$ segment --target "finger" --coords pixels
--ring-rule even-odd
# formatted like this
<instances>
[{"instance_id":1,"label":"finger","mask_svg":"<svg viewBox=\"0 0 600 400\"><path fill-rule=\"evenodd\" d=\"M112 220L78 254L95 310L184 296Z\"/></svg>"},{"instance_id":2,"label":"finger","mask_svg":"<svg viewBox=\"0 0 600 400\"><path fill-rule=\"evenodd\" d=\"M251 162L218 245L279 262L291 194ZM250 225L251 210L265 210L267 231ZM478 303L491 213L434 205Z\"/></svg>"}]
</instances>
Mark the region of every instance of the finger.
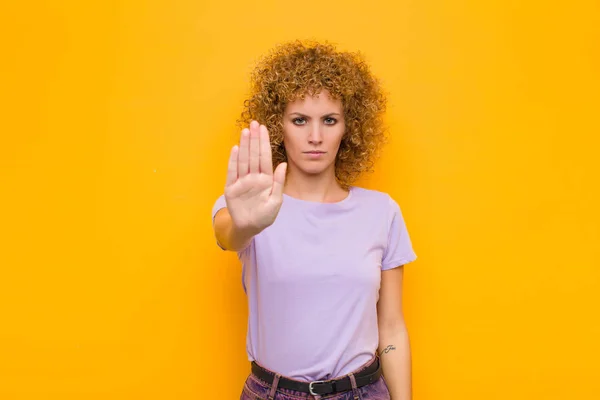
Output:
<instances>
[{"instance_id":1,"label":"finger","mask_svg":"<svg viewBox=\"0 0 600 400\"><path fill-rule=\"evenodd\" d=\"M228 167L226 183L226 187L232 185L237 180L238 172L238 159L239 147L236 145L231 149Z\"/></svg>"},{"instance_id":2,"label":"finger","mask_svg":"<svg viewBox=\"0 0 600 400\"><path fill-rule=\"evenodd\" d=\"M281 200L283 195L283 191L285 182L287 166L287 163L280 163L275 170L271 195L275 197L276 199Z\"/></svg>"},{"instance_id":3,"label":"finger","mask_svg":"<svg viewBox=\"0 0 600 400\"><path fill-rule=\"evenodd\" d=\"M242 130L238 155L238 177L241 178L248 174L249 152L249 137L250 131L246 128Z\"/></svg>"},{"instance_id":4,"label":"finger","mask_svg":"<svg viewBox=\"0 0 600 400\"><path fill-rule=\"evenodd\" d=\"M259 173L260 151L259 123L256 121L252 121L250 125L250 149L249 153L250 157L249 162L249 173Z\"/></svg>"},{"instance_id":5,"label":"finger","mask_svg":"<svg viewBox=\"0 0 600 400\"><path fill-rule=\"evenodd\" d=\"M262 125L260 127L260 172L266 174L271 175L273 174L272 159L272 155L269 134L266 126Z\"/></svg>"}]
</instances>

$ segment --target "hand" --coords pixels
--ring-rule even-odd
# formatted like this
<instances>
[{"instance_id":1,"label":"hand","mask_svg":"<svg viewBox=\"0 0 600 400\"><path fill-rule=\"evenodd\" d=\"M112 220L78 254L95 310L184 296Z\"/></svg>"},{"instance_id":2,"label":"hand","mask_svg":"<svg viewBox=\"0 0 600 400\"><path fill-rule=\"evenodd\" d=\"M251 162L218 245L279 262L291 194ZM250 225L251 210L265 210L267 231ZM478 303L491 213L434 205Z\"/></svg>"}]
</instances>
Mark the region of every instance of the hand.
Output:
<instances>
[{"instance_id":1,"label":"hand","mask_svg":"<svg viewBox=\"0 0 600 400\"><path fill-rule=\"evenodd\" d=\"M226 185L224 193L229 213L236 228L256 235L274 222L279 211L283 200L283 193L287 164L282 162L273 173L271 147L267 128L256 121L252 121L249 128L243 129L239 146L234 146L231 151L229 162Z\"/></svg>"}]
</instances>

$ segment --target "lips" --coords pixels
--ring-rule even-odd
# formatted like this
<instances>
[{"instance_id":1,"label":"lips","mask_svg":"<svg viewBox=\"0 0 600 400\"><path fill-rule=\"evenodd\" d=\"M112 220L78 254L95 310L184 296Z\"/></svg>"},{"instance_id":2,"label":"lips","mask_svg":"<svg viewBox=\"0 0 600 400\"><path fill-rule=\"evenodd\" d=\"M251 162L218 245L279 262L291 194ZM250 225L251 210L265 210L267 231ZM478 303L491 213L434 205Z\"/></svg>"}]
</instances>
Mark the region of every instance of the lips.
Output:
<instances>
[{"instance_id":1,"label":"lips","mask_svg":"<svg viewBox=\"0 0 600 400\"><path fill-rule=\"evenodd\" d=\"M303 153L310 154L323 154L326 152L322 151L308 151Z\"/></svg>"}]
</instances>

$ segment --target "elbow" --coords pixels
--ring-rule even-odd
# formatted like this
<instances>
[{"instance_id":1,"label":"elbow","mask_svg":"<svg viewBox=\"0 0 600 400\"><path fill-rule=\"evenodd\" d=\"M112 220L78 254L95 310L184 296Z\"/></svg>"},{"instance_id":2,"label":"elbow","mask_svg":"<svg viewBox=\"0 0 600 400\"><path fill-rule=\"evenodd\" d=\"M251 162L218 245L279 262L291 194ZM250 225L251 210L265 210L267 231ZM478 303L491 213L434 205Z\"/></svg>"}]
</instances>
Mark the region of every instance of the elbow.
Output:
<instances>
[{"instance_id":1,"label":"elbow","mask_svg":"<svg viewBox=\"0 0 600 400\"><path fill-rule=\"evenodd\" d=\"M401 336L408 336L408 331L404 319L400 317L379 323L379 335L381 340L385 340L388 338L393 338Z\"/></svg>"}]
</instances>

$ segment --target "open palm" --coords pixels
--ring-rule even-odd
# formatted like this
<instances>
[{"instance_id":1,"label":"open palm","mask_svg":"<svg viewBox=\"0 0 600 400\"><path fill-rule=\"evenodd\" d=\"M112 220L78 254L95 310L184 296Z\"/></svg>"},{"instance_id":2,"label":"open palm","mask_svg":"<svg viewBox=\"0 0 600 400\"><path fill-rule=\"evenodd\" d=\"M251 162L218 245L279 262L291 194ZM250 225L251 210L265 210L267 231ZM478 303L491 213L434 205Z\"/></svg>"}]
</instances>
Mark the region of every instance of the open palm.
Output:
<instances>
[{"instance_id":1,"label":"open palm","mask_svg":"<svg viewBox=\"0 0 600 400\"><path fill-rule=\"evenodd\" d=\"M286 163L281 163L273 173L272 157L269 136L267 128L256 121L252 121L249 129L243 129L239 146L234 146L231 151L228 168L226 185L224 193L229 213L236 228L246 230L257 234L274 222L279 211L283 200L283 189L285 181Z\"/></svg>"}]
</instances>

